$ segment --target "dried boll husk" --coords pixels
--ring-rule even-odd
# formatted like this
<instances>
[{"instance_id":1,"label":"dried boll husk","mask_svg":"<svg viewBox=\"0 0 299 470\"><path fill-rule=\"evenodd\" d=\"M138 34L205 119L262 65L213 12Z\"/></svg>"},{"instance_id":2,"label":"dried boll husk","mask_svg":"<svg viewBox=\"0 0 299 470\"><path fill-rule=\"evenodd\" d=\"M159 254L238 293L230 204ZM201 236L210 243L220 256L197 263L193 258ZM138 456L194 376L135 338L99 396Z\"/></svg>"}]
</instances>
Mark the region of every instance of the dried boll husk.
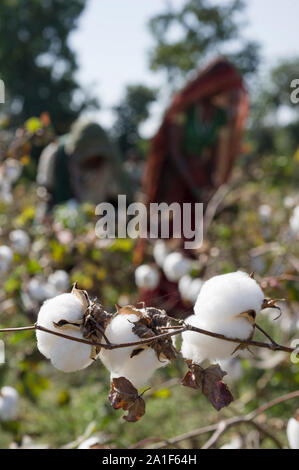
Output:
<instances>
[{"instance_id":1,"label":"dried boll husk","mask_svg":"<svg viewBox=\"0 0 299 470\"><path fill-rule=\"evenodd\" d=\"M160 340L153 340L151 343L125 347L112 350L102 349L100 353L100 358L104 364L111 373L111 379L122 377L127 379L137 388L146 384L156 369L165 366L172 359L176 356L176 351L170 338L164 338ZM108 338L112 343L116 344L136 342L146 338L150 338L162 333L163 331L159 330L159 326L167 326L168 319L165 312L157 309L144 307L140 308L129 305L118 309L117 314L108 325L105 332Z\"/></svg>"}]
</instances>

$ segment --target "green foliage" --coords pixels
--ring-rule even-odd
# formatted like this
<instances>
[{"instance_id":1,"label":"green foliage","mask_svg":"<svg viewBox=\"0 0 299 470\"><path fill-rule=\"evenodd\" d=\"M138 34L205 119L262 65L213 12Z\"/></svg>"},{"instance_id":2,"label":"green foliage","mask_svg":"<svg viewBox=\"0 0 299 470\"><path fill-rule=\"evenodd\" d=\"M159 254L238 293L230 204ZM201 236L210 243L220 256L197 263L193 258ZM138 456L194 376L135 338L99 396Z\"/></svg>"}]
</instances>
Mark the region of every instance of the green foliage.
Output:
<instances>
[{"instance_id":1,"label":"green foliage","mask_svg":"<svg viewBox=\"0 0 299 470\"><path fill-rule=\"evenodd\" d=\"M84 107L91 103L88 97L84 96L81 89L81 99L75 101L75 92L78 96L80 88L74 77L77 67L76 58L68 43L69 34L76 28L78 19L86 4L86 0L71 0L66 2L62 0L35 0L28 5L28 0L3 0L0 5L0 72L6 86L6 91L9 96L7 107L13 123L17 125L32 116L39 116L43 111L48 111L57 131L61 133L67 131L70 124ZM27 122L31 128L37 124L31 120Z\"/></svg>"},{"instance_id":2,"label":"green foliage","mask_svg":"<svg viewBox=\"0 0 299 470\"><path fill-rule=\"evenodd\" d=\"M124 156L127 156L130 151L141 149L140 125L149 117L149 108L156 98L157 91L142 85L132 85L127 87L125 96L122 102L114 108L116 119L113 129L113 133Z\"/></svg>"},{"instance_id":3,"label":"green foliage","mask_svg":"<svg viewBox=\"0 0 299 470\"><path fill-rule=\"evenodd\" d=\"M254 72L258 63L258 46L256 42L242 40L241 31L243 24L238 20L244 9L244 2L240 0L232 0L224 5L220 1L216 5L208 0L186 0L182 7L176 10L169 5L166 11L152 18L149 24L151 32L156 41L156 45L151 54L150 63L152 70L165 70L169 79L173 80L197 69L202 63L216 54L224 54L244 73ZM241 45L240 49L230 52L229 46L232 41L238 41Z\"/></svg>"}]
</instances>

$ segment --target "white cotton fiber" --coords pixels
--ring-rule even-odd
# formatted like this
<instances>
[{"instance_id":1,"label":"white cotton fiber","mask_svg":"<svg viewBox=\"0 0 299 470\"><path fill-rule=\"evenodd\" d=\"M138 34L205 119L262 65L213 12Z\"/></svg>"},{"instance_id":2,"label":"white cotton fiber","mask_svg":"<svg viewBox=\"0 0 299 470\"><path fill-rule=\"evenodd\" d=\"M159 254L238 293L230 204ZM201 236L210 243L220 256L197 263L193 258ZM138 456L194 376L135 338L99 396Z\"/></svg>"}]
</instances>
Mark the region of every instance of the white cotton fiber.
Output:
<instances>
[{"instance_id":1,"label":"white cotton fiber","mask_svg":"<svg viewBox=\"0 0 299 470\"><path fill-rule=\"evenodd\" d=\"M248 310L254 310L257 314L261 309L264 297L263 292L256 282L245 273L237 272L213 277L204 284L200 292L194 308L195 315L191 315L186 321L188 324L205 330L224 335L230 338L237 338L241 340L245 340L249 338L253 331L253 327L247 319L238 315ZM183 333L182 353L185 358L191 359L195 362L199 363L207 359L212 360L218 360L226 358L230 356L238 344L195 332L187 331Z\"/></svg>"},{"instance_id":2,"label":"white cotton fiber","mask_svg":"<svg viewBox=\"0 0 299 470\"><path fill-rule=\"evenodd\" d=\"M200 316L210 322L214 319L219 320L230 319L242 312L251 309L258 313L261 309L264 297L264 293L256 281L244 272L239 271L213 277L204 283L197 300L194 309L194 314Z\"/></svg>"},{"instance_id":3,"label":"white cotton fiber","mask_svg":"<svg viewBox=\"0 0 299 470\"><path fill-rule=\"evenodd\" d=\"M163 267L163 264L168 254L168 249L165 242L162 240L157 240L154 246L153 251L153 256L156 263L159 267Z\"/></svg>"},{"instance_id":4,"label":"white cotton fiber","mask_svg":"<svg viewBox=\"0 0 299 470\"><path fill-rule=\"evenodd\" d=\"M36 333L39 351L48 358L56 368L65 372L71 372L85 368L93 362L90 357L91 351L91 346L63 338L44 332L37 330ZM53 324L53 322L57 323L61 320L66 320L70 322L77 322L83 319L83 311L82 306L78 298L72 294L62 294L58 296L46 301L42 306L38 315L37 323L45 328L78 338L83 338L81 331L72 327L56 328Z\"/></svg>"},{"instance_id":5,"label":"white cotton fiber","mask_svg":"<svg viewBox=\"0 0 299 470\"><path fill-rule=\"evenodd\" d=\"M165 259L163 266L163 270L166 277L169 281L173 282L177 282L182 277L190 272L191 268L191 260L185 257L179 252L175 252L168 255Z\"/></svg>"},{"instance_id":6,"label":"white cotton fiber","mask_svg":"<svg viewBox=\"0 0 299 470\"><path fill-rule=\"evenodd\" d=\"M197 299L199 293L204 283L202 279L198 278L193 278L189 275L187 274L180 279L178 285L178 289L182 299L189 302L194 305Z\"/></svg>"},{"instance_id":7,"label":"white cotton fiber","mask_svg":"<svg viewBox=\"0 0 299 470\"><path fill-rule=\"evenodd\" d=\"M30 238L28 234L24 230L18 229L19 230L14 230L10 232L9 237L11 244L12 248L15 252L19 254L24 255L29 252L28 251L30 246Z\"/></svg>"},{"instance_id":8,"label":"white cotton fiber","mask_svg":"<svg viewBox=\"0 0 299 470\"><path fill-rule=\"evenodd\" d=\"M287 435L290 449L299 449L299 421L293 417L289 419L287 426Z\"/></svg>"},{"instance_id":9,"label":"white cotton fiber","mask_svg":"<svg viewBox=\"0 0 299 470\"><path fill-rule=\"evenodd\" d=\"M0 246L0 274L5 274L8 270L12 261L13 257L13 252L10 247L9 247L5 245L1 245L3 246Z\"/></svg>"},{"instance_id":10,"label":"white cotton fiber","mask_svg":"<svg viewBox=\"0 0 299 470\"><path fill-rule=\"evenodd\" d=\"M299 233L299 205L297 205L294 209L292 215L290 219L290 225L291 231L293 235L298 235Z\"/></svg>"},{"instance_id":11,"label":"white cotton fiber","mask_svg":"<svg viewBox=\"0 0 299 470\"><path fill-rule=\"evenodd\" d=\"M17 415L18 407L19 396L17 390L9 386L4 386L0 391L0 421L8 421L16 419Z\"/></svg>"},{"instance_id":12,"label":"white cotton fiber","mask_svg":"<svg viewBox=\"0 0 299 470\"><path fill-rule=\"evenodd\" d=\"M148 347L143 351L137 355L131 358L131 354L138 346L128 347L111 350L106 350L102 348L99 356L105 366L111 373L111 379L123 376L127 378L137 389L146 384L156 369L166 365L169 361L159 361L155 352L152 348ZM132 330L133 326L132 322L138 321L137 315L133 314L118 314L108 325L105 332L108 338L112 343L117 344L140 341L140 339Z\"/></svg>"},{"instance_id":13,"label":"white cotton fiber","mask_svg":"<svg viewBox=\"0 0 299 470\"><path fill-rule=\"evenodd\" d=\"M151 290L155 289L158 285L160 276L159 271L154 267L149 265L143 264L138 267L135 271L135 282L137 286L137 287Z\"/></svg>"}]
</instances>

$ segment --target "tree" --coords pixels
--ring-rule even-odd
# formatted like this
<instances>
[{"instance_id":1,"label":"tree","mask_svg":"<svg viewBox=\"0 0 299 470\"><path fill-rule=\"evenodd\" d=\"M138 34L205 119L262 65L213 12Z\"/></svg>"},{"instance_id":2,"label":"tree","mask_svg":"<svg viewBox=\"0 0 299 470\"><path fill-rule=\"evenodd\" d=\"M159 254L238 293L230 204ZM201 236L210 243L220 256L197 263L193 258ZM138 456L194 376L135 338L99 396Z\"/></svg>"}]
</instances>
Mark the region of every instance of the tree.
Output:
<instances>
[{"instance_id":1,"label":"tree","mask_svg":"<svg viewBox=\"0 0 299 470\"><path fill-rule=\"evenodd\" d=\"M6 110L10 116L13 124L18 125L31 116L38 116L44 111L48 111L56 129L60 133L65 132L83 108L91 104L91 100L85 96L75 79L74 74L78 68L76 59L68 44L69 33L77 27L77 20L85 7L87 0L33 0L29 6L27 0L3 0L0 5L0 76L4 80L6 88Z\"/></svg>"},{"instance_id":2,"label":"tree","mask_svg":"<svg viewBox=\"0 0 299 470\"><path fill-rule=\"evenodd\" d=\"M299 115L299 106L291 101L291 94L294 90L291 86L292 81L298 77L299 58L295 58L282 60L270 70L258 88L256 86L257 91L253 90L252 97L252 107L249 123L250 137L254 143L255 149L258 153L271 153L286 154L292 156L298 147ZM281 115L285 116L284 121Z\"/></svg>"},{"instance_id":3,"label":"tree","mask_svg":"<svg viewBox=\"0 0 299 470\"><path fill-rule=\"evenodd\" d=\"M126 156L130 150L135 150L141 140L140 131L140 126L149 116L149 110L150 104L154 102L156 98L157 91L142 85L133 85L127 87L124 98L119 105L114 108L116 115L116 120L113 129L114 136L115 136L122 154Z\"/></svg>"},{"instance_id":4,"label":"tree","mask_svg":"<svg viewBox=\"0 0 299 470\"><path fill-rule=\"evenodd\" d=\"M181 8L176 10L169 5L166 11L152 18L149 23L150 29L156 41L156 44L150 56L150 65L152 70L165 70L170 81L179 78L183 78L187 74L197 69L203 61L218 54L224 54L239 68L242 73L249 73L254 71L258 63L258 46L256 42L242 40L240 32L242 25L236 16L244 10L244 4L242 0L232 0L224 5L216 5L207 0L187 0ZM240 43L239 49L230 52L232 41Z\"/></svg>"}]
</instances>

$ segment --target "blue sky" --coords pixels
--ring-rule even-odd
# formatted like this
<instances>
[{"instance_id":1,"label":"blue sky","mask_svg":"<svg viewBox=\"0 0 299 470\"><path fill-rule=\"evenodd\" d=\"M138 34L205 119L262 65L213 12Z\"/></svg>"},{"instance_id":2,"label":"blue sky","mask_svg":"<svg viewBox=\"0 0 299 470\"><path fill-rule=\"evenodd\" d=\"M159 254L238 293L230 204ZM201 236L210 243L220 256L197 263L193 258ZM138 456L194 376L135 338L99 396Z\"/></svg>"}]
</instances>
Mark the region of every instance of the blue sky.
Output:
<instances>
[{"instance_id":1,"label":"blue sky","mask_svg":"<svg viewBox=\"0 0 299 470\"><path fill-rule=\"evenodd\" d=\"M148 65L148 54L153 42L147 27L148 20L157 13L161 12L166 2L162 0L89 0L89 4L80 19L78 30L71 35L71 46L77 55L80 67L78 75L79 82L100 99L102 109L98 112L90 115L106 127L110 127L113 117L110 107L118 103L122 96L127 84L142 83L152 86L161 86L162 75L150 71ZM264 68L275 63L279 58L293 56L299 53L299 33L298 29L299 5L298 0L248 0L246 14L248 25L244 31L244 36L259 41L262 47L263 60L262 64ZM163 108L157 104L152 107L152 117L144 128L145 135L149 135L153 133L158 125ZM182 4L184 0L167 0L174 6Z\"/></svg>"}]
</instances>

